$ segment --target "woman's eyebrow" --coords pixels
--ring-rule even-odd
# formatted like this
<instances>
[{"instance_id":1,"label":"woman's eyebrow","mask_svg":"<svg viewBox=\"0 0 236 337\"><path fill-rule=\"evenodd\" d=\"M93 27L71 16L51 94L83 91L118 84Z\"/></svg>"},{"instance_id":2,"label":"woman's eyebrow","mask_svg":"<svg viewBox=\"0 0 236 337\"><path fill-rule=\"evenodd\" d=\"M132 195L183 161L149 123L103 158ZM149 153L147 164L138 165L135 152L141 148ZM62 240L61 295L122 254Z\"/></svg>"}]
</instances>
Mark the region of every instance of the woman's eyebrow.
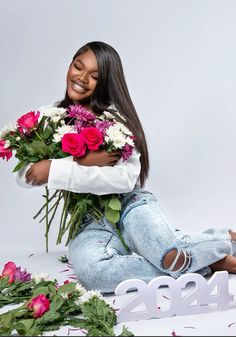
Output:
<instances>
[{"instance_id":1,"label":"woman's eyebrow","mask_svg":"<svg viewBox=\"0 0 236 337\"><path fill-rule=\"evenodd\" d=\"M77 59L73 60L77 62L79 62L84 68L85 66L85 65L81 60ZM95 70L91 71L93 72L97 72L98 74L98 70L97 69Z\"/></svg>"}]
</instances>

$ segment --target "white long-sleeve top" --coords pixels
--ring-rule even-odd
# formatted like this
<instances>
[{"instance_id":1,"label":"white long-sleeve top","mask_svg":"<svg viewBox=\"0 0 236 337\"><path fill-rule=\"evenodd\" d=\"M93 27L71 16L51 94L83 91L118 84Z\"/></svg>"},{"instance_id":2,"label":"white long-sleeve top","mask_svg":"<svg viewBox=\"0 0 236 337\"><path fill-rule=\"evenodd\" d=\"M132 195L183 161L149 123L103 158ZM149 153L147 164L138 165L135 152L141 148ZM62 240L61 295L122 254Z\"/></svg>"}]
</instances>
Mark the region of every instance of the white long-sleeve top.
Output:
<instances>
[{"instance_id":1,"label":"white long-sleeve top","mask_svg":"<svg viewBox=\"0 0 236 337\"><path fill-rule=\"evenodd\" d=\"M102 167L96 166L84 166L74 161L72 156L59 159L51 159L51 164L49 174L48 183L46 184L50 190L62 189L78 193L90 193L99 195L115 193L127 193L133 190L134 186L138 182L141 169L140 154L136 149L127 161L123 161L121 157L114 166L106 166ZM27 171L32 164L31 164L16 173L16 180L19 185L23 187L32 187L32 185L26 183L25 175Z\"/></svg>"},{"instance_id":2,"label":"white long-sleeve top","mask_svg":"<svg viewBox=\"0 0 236 337\"><path fill-rule=\"evenodd\" d=\"M122 158L113 166L106 166L102 167L96 166L83 166L74 161L72 156L60 159L51 159L51 164L49 173L49 177L47 185L50 190L62 189L78 193L91 193L99 195L114 193L126 193L132 191L138 180L141 168L140 159L140 154L135 150L131 157L125 162ZM19 185L23 187L32 187L32 185L26 183L25 175L32 163L18 172L16 176L16 180Z\"/></svg>"}]
</instances>

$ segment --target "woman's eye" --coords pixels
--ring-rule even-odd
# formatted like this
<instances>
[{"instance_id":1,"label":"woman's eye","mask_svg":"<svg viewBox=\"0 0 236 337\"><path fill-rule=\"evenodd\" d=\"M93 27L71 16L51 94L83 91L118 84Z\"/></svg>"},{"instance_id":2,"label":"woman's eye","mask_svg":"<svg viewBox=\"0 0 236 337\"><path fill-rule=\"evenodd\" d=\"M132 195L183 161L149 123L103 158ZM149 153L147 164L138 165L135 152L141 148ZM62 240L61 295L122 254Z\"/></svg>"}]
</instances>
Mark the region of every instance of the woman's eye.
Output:
<instances>
[{"instance_id":1,"label":"woman's eye","mask_svg":"<svg viewBox=\"0 0 236 337\"><path fill-rule=\"evenodd\" d=\"M95 80L99 79L98 78L97 76L92 76L94 75L90 76Z\"/></svg>"},{"instance_id":2,"label":"woman's eye","mask_svg":"<svg viewBox=\"0 0 236 337\"><path fill-rule=\"evenodd\" d=\"M81 70L80 66L78 66L78 65L74 63L74 67L78 70Z\"/></svg>"}]
</instances>

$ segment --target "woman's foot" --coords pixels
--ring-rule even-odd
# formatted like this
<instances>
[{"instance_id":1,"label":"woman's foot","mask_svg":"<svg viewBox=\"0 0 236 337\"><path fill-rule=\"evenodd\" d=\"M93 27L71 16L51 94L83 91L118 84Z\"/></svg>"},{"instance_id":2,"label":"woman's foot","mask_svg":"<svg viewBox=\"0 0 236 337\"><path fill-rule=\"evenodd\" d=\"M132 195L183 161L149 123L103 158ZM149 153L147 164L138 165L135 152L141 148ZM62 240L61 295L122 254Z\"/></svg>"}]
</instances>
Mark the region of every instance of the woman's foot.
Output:
<instances>
[{"instance_id":1,"label":"woman's foot","mask_svg":"<svg viewBox=\"0 0 236 337\"><path fill-rule=\"evenodd\" d=\"M209 266L213 272L218 271L227 271L230 273L236 273L236 257L229 255L227 255L227 256L220 260L214 263Z\"/></svg>"}]
</instances>

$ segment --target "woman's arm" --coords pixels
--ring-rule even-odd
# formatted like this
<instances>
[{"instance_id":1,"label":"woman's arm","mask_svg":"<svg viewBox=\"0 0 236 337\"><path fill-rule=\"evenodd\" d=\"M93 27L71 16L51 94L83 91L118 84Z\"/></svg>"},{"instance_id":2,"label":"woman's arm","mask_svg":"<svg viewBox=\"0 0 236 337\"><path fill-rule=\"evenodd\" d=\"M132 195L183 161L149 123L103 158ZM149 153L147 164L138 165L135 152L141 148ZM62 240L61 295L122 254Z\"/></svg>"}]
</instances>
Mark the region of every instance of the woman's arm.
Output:
<instances>
[{"instance_id":1,"label":"woman's arm","mask_svg":"<svg viewBox=\"0 0 236 337\"><path fill-rule=\"evenodd\" d=\"M126 193L132 191L139 177L141 166L139 159L140 155L135 149L134 152L130 158L124 162L122 158L113 166L87 166L81 165L71 159L69 160L53 159L51 163L48 182L48 189L62 189L79 193L91 193L99 195L115 193Z\"/></svg>"},{"instance_id":2,"label":"woman's arm","mask_svg":"<svg viewBox=\"0 0 236 337\"><path fill-rule=\"evenodd\" d=\"M119 155L117 152L109 153L105 151L91 151L86 156L79 158L68 157L61 159L43 160L35 164L31 164L17 173L17 181L20 186L26 187L39 186L47 184L49 189L62 189L80 193L92 193L102 195L102 194L117 193L125 193L131 191L136 183L139 176L141 167L139 159L140 155L136 150L128 161L123 162L123 159L119 159Z\"/></svg>"}]
</instances>

